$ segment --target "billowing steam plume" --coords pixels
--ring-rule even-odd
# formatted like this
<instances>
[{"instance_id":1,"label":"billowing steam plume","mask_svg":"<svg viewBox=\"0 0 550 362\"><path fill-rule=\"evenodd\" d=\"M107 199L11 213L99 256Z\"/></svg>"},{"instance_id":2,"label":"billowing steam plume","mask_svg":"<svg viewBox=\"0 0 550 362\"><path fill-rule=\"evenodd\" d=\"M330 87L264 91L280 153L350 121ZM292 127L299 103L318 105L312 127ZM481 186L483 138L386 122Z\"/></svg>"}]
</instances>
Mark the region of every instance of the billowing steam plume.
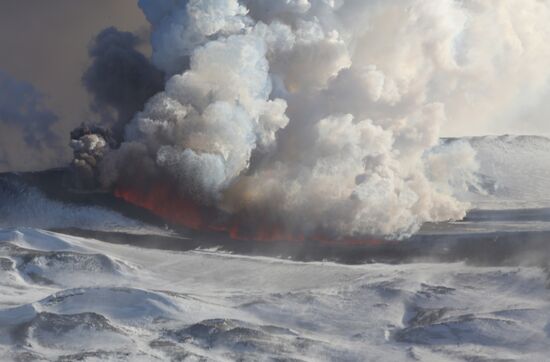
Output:
<instances>
[{"instance_id":1,"label":"billowing steam plume","mask_svg":"<svg viewBox=\"0 0 550 362\"><path fill-rule=\"evenodd\" d=\"M406 236L416 231L424 222L461 219L469 207L455 198L473 179L477 165L474 152L468 145L454 142L452 147L439 147L439 128L445 122L492 122L529 104L546 86L550 69L544 65L549 57L548 32L549 2L531 0L392 0L142 0L138 1L152 27L153 64L166 74L165 90L152 97L126 127L125 140L118 150L107 152L99 166L102 185L115 188L118 195L191 227L206 227L230 232L234 237L343 239L367 235Z\"/></svg>"}]
</instances>

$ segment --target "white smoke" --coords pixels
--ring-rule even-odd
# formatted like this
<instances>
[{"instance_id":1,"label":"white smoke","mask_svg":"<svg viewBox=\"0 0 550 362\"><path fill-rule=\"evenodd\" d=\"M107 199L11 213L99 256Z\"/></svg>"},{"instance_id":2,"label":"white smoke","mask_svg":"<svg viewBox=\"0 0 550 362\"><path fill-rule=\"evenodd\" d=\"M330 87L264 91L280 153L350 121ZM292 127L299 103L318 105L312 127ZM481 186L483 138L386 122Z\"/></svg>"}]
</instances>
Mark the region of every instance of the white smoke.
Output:
<instances>
[{"instance_id":1,"label":"white smoke","mask_svg":"<svg viewBox=\"0 0 550 362\"><path fill-rule=\"evenodd\" d=\"M178 181L179 191L251 222L275 222L294 232L310 234L322 232L340 236L376 235L403 236L415 232L424 222L461 219L469 206L454 198L458 190L467 187L477 166L473 149L465 142L443 151L438 146L441 126L452 129L466 122L489 123L528 104L546 87L550 70L544 65L550 54L548 42L549 1L521 0L197 0L139 0L139 4L152 26L153 64L169 75L164 92L152 97L127 127L125 146L105 159L103 180L116 181L112 173L134 149Z\"/></svg>"}]
</instances>

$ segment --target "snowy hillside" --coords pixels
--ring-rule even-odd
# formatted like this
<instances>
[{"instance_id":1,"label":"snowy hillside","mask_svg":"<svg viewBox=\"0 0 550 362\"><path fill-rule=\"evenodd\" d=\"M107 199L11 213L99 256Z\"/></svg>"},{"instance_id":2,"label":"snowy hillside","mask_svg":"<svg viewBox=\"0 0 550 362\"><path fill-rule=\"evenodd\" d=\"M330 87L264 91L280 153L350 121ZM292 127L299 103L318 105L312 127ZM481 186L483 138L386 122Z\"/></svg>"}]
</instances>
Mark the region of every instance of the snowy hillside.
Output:
<instances>
[{"instance_id":1,"label":"snowy hillside","mask_svg":"<svg viewBox=\"0 0 550 362\"><path fill-rule=\"evenodd\" d=\"M467 200L471 201L474 207L486 209L500 209L550 207L550 152L550 138L535 136L486 136L446 141L450 142L468 142L476 152L476 157L480 165L478 177L483 190L476 190L465 197Z\"/></svg>"},{"instance_id":2,"label":"snowy hillside","mask_svg":"<svg viewBox=\"0 0 550 362\"><path fill-rule=\"evenodd\" d=\"M0 227L9 227L13 226L32 227L47 229L60 228L82 228L101 231L116 231L132 233L163 233L160 229L125 216L120 213L102 206L56 199L53 195L45 195L41 188L42 184L30 183L21 176L16 174L2 174L0 178ZM56 188L63 191L64 185L58 184Z\"/></svg>"}]
</instances>

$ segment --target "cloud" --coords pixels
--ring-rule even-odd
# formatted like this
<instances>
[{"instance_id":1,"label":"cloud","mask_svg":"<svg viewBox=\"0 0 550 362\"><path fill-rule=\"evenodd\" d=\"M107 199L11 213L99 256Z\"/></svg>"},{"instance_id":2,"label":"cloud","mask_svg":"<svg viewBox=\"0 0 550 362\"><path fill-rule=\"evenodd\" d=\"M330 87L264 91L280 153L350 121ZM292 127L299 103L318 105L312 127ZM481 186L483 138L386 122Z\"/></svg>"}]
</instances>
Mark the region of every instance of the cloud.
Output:
<instances>
[{"instance_id":1,"label":"cloud","mask_svg":"<svg viewBox=\"0 0 550 362\"><path fill-rule=\"evenodd\" d=\"M0 147L0 153L2 169L24 169L28 167L28 162L38 165L47 158L60 153L60 140L53 130L53 128L60 118L46 106L44 96L29 83L16 79L9 74L0 70L0 133L2 141Z\"/></svg>"}]
</instances>

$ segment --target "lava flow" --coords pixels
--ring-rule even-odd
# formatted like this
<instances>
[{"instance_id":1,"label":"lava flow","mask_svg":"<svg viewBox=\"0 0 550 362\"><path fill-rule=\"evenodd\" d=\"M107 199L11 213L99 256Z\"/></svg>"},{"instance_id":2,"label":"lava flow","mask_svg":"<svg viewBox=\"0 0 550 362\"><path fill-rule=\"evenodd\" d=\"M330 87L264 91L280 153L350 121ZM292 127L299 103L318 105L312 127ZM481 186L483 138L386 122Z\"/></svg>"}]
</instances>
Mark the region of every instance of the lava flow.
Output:
<instances>
[{"instance_id":1,"label":"lava flow","mask_svg":"<svg viewBox=\"0 0 550 362\"><path fill-rule=\"evenodd\" d=\"M114 190L114 195L132 204L148 210L168 221L195 230L201 229L206 227L201 209L193 202L180 196L174 192L170 185L163 183L156 183L145 192L135 187L130 186L118 187Z\"/></svg>"},{"instance_id":2,"label":"lava flow","mask_svg":"<svg viewBox=\"0 0 550 362\"><path fill-rule=\"evenodd\" d=\"M304 237L298 237L282 231L284 229L273 226L252 228L245 227L235 218L223 218L217 210L200 206L190 198L186 198L173 191L174 187L168 183L157 182L150 185L146 189L134 186L120 186L115 189L114 195L132 204L146 209L172 223L196 230L207 230L224 233L234 240L284 241L303 241Z\"/></svg>"},{"instance_id":3,"label":"lava flow","mask_svg":"<svg viewBox=\"0 0 550 362\"><path fill-rule=\"evenodd\" d=\"M116 197L134 205L148 210L160 217L172 223L194 230L205 230L224 233L234 240L254 241L276 241L295 242L316 241L322 243L336 243L350 245L377 245L381 243L380 239L365 238L344 238L334 239L324 236L321 232L309 237L302 234L289 232L285 228L273 223L267 223L256 220L255 222L249 221L245 223L241 218L224 216L218 210L201 206L191 199L182 196L175 191L172 184L164 182L157 182L150 185L145 192L143 187L129 186L119 186L113 191Z\"/></svg>"}]
</instances>

